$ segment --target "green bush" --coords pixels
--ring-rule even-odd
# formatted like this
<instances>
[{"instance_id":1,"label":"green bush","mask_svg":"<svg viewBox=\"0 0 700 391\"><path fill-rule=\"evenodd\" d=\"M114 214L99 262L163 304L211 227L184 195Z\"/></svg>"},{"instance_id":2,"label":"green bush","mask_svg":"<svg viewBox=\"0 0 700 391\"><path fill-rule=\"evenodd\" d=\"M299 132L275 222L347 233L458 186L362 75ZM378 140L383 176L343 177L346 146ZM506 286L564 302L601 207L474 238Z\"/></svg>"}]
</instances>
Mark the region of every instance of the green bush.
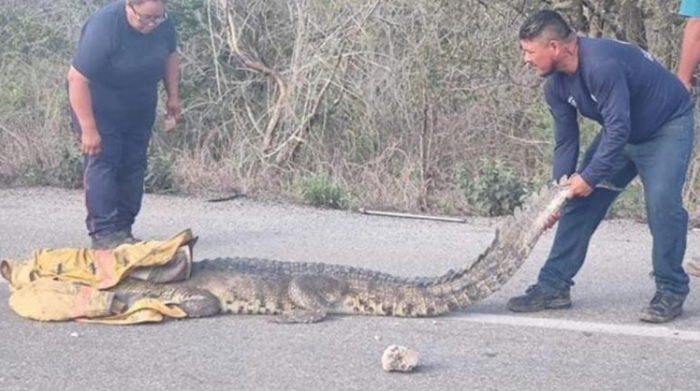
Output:
<instances>
[{"instance_id":1,"label":"green bush","mask_svg":"<svg viewBox=\"0 0 700 391\"><path fill-rule=\"evenodd\" d=\"M458 183L469 203L477 208L483 213L489 216L498 216L510 214L514 209L522 204L528 192L528 186L508 167L498 161L489 159L482 159L476 176L472 177L464 170L458 179Z\"/></svg>"},{"instance_id":2,"label":"green bush","mask_svg":"<svg viewBox=\"0 0 700 391\"><path fill-rule=\"evenodd\" d=\"M645 216L645 205L644 190L640 180L633 181L627 188L626 187L611 206L607 214L607 218L635 218Z\"/></svg>"},{"instance_id":3,"label":"green bush","mask_svg":"<svg viewBox=\"0 0 700 391\"><path fill-rule=\"evenodd\" d=\"M82 186L83 173L82 156L78 150L74 148L63 148L60 153L60 157L57 163L43 160L29 161L21 165L22 179L19 183L35 186L55 186L69 188L78 188Z\"/></svg>"},{"instance_id":4,"label":"green bush","mask_svg":"<svg viewBox=\"0 0 700 391\"><path fill-rule=\"evenodd\" d=\"M327 174L323 173L301 179L301 190L303 198L305 201L317 206L325 206L337 209L344 209L350 206L350 197L348 192L343 187Z\"/></svg>"},{"instance_id":5,"label":"green bush","mask_svg":"<svg viewBox=\"0 0 700 391\"><path fill-rule=\"evenodd\" d=\"M173 174L173 166L175 162L175 157L173 153L170 153L157 148L150 148L149 151L147 171L145 177L145 191L151 193L169 193L175 190Z\"/></svg>"},{"instance_id":6,"label":"green bush","mask_svg":"<svg viewBox=\"0 0 700 391\"><path fill-rule=\"evenodd\" d=\"M56 181L53 185L61 186L71 188L78 188L82 186L83 176L83 162L84 158L81 152L76 147L66 147L63 151L61 160L55 169L55 175Z\"/></svg>"}]
</instances>

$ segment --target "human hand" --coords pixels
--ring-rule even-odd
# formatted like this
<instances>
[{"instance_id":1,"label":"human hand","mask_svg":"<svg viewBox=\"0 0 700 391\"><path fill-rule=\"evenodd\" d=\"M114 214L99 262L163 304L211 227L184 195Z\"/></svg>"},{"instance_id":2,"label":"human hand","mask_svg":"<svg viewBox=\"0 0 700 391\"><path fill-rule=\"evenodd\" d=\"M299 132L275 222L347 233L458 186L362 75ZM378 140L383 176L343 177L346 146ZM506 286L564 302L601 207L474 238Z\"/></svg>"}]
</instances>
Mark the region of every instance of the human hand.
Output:
<instances>
[{"instance_id":1,"label":"human hand","mask_svg":"<svg viewBox=\"0 0 700 391\"><path fill-rule=\"evenodd\" d=\"M166 104L167 116L172 118L176 121L178 121L180 117L181 113L181 105L180 101L178 97L168 97Z\"/></svg>"},{"instance_id":2,"label":"human hand","mask_svg":"<svg viewBox=\"0 0 700 391\"><path fill-rule=\"evenodd\" d=\"M592 193L593 189L590 185L588 185L582 177L578 174L574 174L567 182L567 186L569 186L569 192L567 196L568 199L572 199L578 197L587 197Z\"/></svg>"},{"instance_id":3,"label":"human hand","mask_svg":"<svg viewBox=\"0 0 700 391\"><path fill-rule=\"evenodd\" d=\"M84 129L81 133L81 151L85 154L89 156L95 156L101 152L101 138L97 129Z\"/></svg>"},{"instance_id":4,"label":"human hand","mask_svg":"<svg viewBox=\"0 0 700 391\"><path fill-rule=\"evenodd\" d=\"M181 106L178 98L168 98L166 105L167 112L165 117L164 126L164 130L167 131L174 129L179 118L181 113Z\"/></svg>"},{"instance_id":5,"label":"human hand","mask_svg":"<svg viewBox=\"0 0 700 391\"><path fill-rule=\"evenodd\" d=\"M686 89L690 95L694 95L695 91L695 87L697 84L697 77L694 75L689 78L683 76L679 74L677 74L677 75L679 79Z\"/></svg>"}]
</instances>

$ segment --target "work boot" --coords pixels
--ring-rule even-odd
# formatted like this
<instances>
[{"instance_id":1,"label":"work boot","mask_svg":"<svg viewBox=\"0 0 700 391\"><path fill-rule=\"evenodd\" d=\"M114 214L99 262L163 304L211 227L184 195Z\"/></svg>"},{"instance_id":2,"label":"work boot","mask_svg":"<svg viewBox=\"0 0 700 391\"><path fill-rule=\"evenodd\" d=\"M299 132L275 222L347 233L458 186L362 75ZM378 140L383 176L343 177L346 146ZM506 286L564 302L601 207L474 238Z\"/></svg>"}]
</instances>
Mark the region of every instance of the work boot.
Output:
<instances>
[{"instance_id":1,"label":"work boot","mask_svg":"<svg viewBox=\"0 0 700 391\"><path fill-rule=\"evenodd\" d=\"M117 231L104 233L92 236L92 249L104 250L113 249L123 244L133 244L143 241L133 236L130 230L121 230Z\"/></svg>"},{"instance_id":2,"label":"work boot","mask_svg":"<svg viewBox=\"0 0 700 391\"><path fill-rule=\"evenodd\" d=\"M572 304L570 299L570 295L569 291L557 290L549 288L545 288L540 285L535 284L527 288L525 295L514 297L509 300L506 307L511 311L516 312L534 312L546 309L559 309L570 308Z\"/></svg>"},{"instance_id":3,"label":"work boot","mask_svg":"<svg viewBox=\"0 0 700 391\"><path fill-rule=\"evenodd\" d=\"M671 321L682 314L682 309L685 298L685 296L667 292L657 291L651 301L648 307L643 310L640 315L640 320L652 323L663 323Z\"/></svg>"},{"instance_id":4,"label":"work boot","mask_svg":"<svg viewBox=\"0 0 700 391\"><path fill-rule=\"evenodd\" d=\"M131 230L129 229L124 229L126 230L121 230L116 232L120 240L120 241L119 245L124 244L134 244L142 241L142 240L133 236Z\"/></svg>"},{"instance_id":5,"label":"work boot","mask_svg":"<svg viewBox=\"0 0 700 391\"><path fill-rule=\"evenodd\" d=\"M99 250L106 250L113 249L123 242L123 237L119 233L115 232L108 232L104 233L92 235L91 240L91 245L92 249Z\"/></svg>"}]
</instances>

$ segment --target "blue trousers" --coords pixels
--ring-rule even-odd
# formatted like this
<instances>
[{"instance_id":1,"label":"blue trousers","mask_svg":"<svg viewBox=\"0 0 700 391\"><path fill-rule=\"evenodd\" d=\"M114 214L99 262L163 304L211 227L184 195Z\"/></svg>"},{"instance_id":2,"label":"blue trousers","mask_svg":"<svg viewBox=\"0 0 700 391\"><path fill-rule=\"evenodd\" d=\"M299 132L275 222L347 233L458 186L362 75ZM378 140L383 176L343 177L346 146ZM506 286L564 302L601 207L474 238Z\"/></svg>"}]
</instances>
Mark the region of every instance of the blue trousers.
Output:
<instances>
[{"instance_id":1,"label":"blue trousers","mask_svg":"<svg viewBox=\"0 0 700 391\"><path fill-rule=\"evenodd\" d=\"M140 210L144 191L144 181L147 165L147 151L155 115L155 107L152 111L145 111L145 115L127 116L116 118L96 114L95 118L102 143L102 152L95 156L85 156L83 174L87 212L86 225L90 236L98 236L118 231L130 230ZM76 116L72 113L73 128L80 135L80 129Z\"/></svg>"},{"instance_id":2,"label":"blue trousers","mask_svg":"<svg viewBox=\"0 0 700 391\"><path fill-rule=\"evenodd\" d=\"M689 290L689 279L682 267L686 246L688 215L683 206L682 194L692 150L694 130L693 114L690 112L669 122L657 131L654 138L643 143L626 145L624 152L615 166L613 175L608 179L615 187L624 188L639 174L643 184L647 217L653 239L652 262L657 290L686 296ZM544 287L560 290L567 290L574 284L573 279L583 265L591 237L619 192L597 187L588 197L572 199L565 207L560 219L551 251L538 277L538 284ZM583 167L590 162L600 142L600 133L586 152Z\"/></svg>"}]
</instances>

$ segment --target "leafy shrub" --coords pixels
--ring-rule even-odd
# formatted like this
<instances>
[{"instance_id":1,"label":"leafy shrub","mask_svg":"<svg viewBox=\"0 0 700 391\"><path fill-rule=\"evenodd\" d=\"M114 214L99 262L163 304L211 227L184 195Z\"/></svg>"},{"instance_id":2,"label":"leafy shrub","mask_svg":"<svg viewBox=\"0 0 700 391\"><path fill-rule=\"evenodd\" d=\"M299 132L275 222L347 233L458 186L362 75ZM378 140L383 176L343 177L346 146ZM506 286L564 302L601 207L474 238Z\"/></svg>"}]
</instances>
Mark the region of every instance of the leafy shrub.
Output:
<instances>
[{"instance_id":1,"label":"leafy shrub","mask_svg":"<svg viewBox=\"0 0 700 391\"><path fill-rule=\"evenodd\" d=\"M489 159L482 159L476 176L471 178L466 171L461 174L458 180L460 187L463 191L468 202L479 209L483 213L489 216L500 216L512 213L514 209L522 204L528 192L527 185L515 175L512 169L498 161Z\"/></svg>"},{"instance_id":2,"label":"leafy shrub","mask_svg":"<svg viewBox=\"0 0 700 391\"><path fill-rule=\"evenodd\" d=\"M175 162L175 157L173 153L170 153L157 148L149 148L148 166L145 178L145 188L146 192L155 193L164 193L173 192L174 190L173 166Z\"/></svg>"},{"instance_id":3,"label":"leafy shrub","mask_svg":"<svg viewBox=\"0 0 700 391\"><path fill-rule=\"evenodd\" d=\"M644 191L641 183L638 179L634 181L626 188L622 192L611 206L607 214L606 218L632 218L645 216L645 204Z\"/></svg>"},{"instance_id":4,"label":"leafy shrub","mask_svg":"<svg viewBox=\"0 0 700 391\"><path fill-rule=\"evenodd\" d=\"M33 161L29 160L20 164L22 175L21 183L26 185L41 186L55 186L75 189L81 187L83 176L83 157L77 149L73 148L64 148L59 152L57 152L57 162L39 159Z\"/></svg>"},{"instance_id":5,"label":"leafy shrub","mask_svg":"<svg viewBox=\"0 0 700 391\"><path fill-rule=\"evenodd\" d=\"M54 169L55 173L54 177L57 182L52 185L62 186L70 188L78 188L82 186L83 176L83 162L84 158L81 152L77 148L73 147L72 148L66 147L63 151L58 166Z\"/></svg>"},{"instance_id":6,"label":"leafy shrub","mask_svg":"<svg viewBox=\"0 0 700 391\"><path fill-rule=\"evenodd\" d=\"M303 178L301 182L302 195L305 201L318 206L325 206L337 209L344 209L348 207L350 202L350 198L349 194L343 187L327 174L323 173L311 177Z\"/></svg>"}]
</instances>

